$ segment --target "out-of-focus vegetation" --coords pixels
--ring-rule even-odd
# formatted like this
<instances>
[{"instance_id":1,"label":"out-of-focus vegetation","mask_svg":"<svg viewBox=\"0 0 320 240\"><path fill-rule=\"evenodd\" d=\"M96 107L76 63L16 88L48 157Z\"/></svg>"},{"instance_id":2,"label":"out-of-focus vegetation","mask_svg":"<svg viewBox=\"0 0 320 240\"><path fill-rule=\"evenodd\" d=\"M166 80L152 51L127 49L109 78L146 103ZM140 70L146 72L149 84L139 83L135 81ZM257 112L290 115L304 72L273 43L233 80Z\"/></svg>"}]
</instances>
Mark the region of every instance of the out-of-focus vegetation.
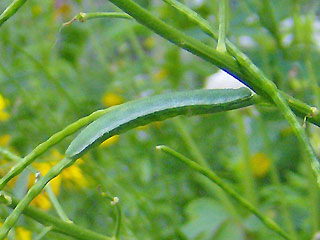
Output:
<instances>
[{"instance_id":1,"label":"out-of-focus vegetation","mask_svg":"<svg viewBox=\"0 0 320 240\"><path fill-rule=\"evenodd\" d=\"M162 144L170 146L194 160L202 159L227 183L268 217L274 220L294 239L315 239L320 225L319 191L309 163L292 130L277 109L268 107L251 107L241 110L189 118L183 117L150 124L113 137L91 151L51 182L51 186L67 216L78 225L108 236L112 235L115 223L115 210L106 199L101 196L102 191L119 198L122 211L120 239L248 240L282 239L266 228L254 215L241 207L218 187L173 158L155 151L155 146ZM108 1L69 0L37 1L30 0L0 28L0 147L6 148L22 157L59 130L80 118L100 109L143 97L169 92L210 87L219 88L223 83L220 70L212 65L173 45L137 23L124 19L95 19L83 23L75 22L65 27L61 25L80 12L120 11ZM281 90L311 105L319 106L320 100L319 84L320 40L320 21L318 1L296 0L271 1L275 22L266 17L266 7L261 1L255 0L240 1L230 0L228 38L252 59ZM156 16L202 42L215 47L216 43L185 16L160 0L136 0L139 4ZM60 159L74 136L66 139L38 159L33 165L43 176ZM182 2L197 12L214 26L218 27L218 0L187 0ZM26 217L22 217L7 239L35 239L43 229L42 225ZM35 175L26 169L4 189L21 199L35 180ZM45 191L35 199L31 204L52 215L56 215ZM320 154L320 133L317 127L306 123L306 130L317 155ZM0 170L2 177L15 164L4 157L1 160ZM72 239L61 234L49 232L42 239ZM3 205L0 212L3 221L11 211ZM11 1L3 0L0 5L4 10ZM277 26L278 32L271 31L273 24Z\"/></svg>"}]
</instances>

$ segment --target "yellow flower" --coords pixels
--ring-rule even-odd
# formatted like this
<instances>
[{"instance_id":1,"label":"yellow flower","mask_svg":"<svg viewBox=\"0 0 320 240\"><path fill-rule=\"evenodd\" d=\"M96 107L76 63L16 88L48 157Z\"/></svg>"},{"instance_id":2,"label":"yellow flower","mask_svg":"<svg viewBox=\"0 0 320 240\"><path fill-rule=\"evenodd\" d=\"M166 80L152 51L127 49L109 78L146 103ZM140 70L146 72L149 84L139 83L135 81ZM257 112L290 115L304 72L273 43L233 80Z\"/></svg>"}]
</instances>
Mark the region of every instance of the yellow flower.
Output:
<instances>
[{"instance_id":1,"label":"yellow flower","mask_svg":"<svg viewBox=\"0 0 320 240\"><path fill-rule=\"evenodd\" d=\"M11 138L12 137L8 134L6 134L1 136L0 137L0 146L7 146Z\"/></svg>"},{"instance_id":2,"label":"yellow flower","mask_svg":"<svg viewBox=\"0 0 320 240\"><path fill-rule=\"evenodd\" d=\"M100 147L108 147L116 143L116 141L117 143L119 139L119 135L115 135L106 140L102 143L101 143Z\"/></svg>"},{"instance_id":3,"label":"yellow flower","mask_svg":"<svg viewBox=\"0 0 320 240\"><path fill-rule=\"evenodd\" d=\"M32 232L22 227L17 227L16 230L16 234L15 232L16 238L18 240L32 240Z\"/></svg>"},{"instance_id":4,"label":"yellow flower","mask_svg":"<svg viewBox=\"0 0 320 240\"><path fill-rule=\"evenodd\" d=\"M30 205L37 207L45 211L46 211L51 208L51 203L48 197L46 192L42 192L33 199Z\"/></svg>"},{"instance_id":5,"label":"yellow flower","mask_svg":"<svg viewBox=\"0 0 320 240\"><path fill-rule=\"evenodd\" d=\"M2 111L6 108L7 104L7 101L9 100L5 99L0 93L0 111Z\"/></svg>"},{"instance_id":6,"label":"yellow flower","mask_svg":"<svg viewBox=\"0 0 320 240\"><path fill-rule=\"evenodd\" d=\"M70 187L71 188L75 186L82 187L86 187L88 182L87 181L78 165L72 165L72 166L64 170L61 175L65 184L66 184L66 187ZM79 161L81 161L81 159L76 160Z\"/></svg>"},{"instance_id":7,"label":"yellow flower","mask_svg":"<svg viewBox=\"0 0 320 240\"><path fill-rule=\"evenodd\" d=\"M168 76L168 71L165 69L163 68L161 69L153 75L153 78L155 82L159 82Z\"/></svg>"},{"instance_id":8,"label":"yellow flower","mask_svg":"<svg viewBox=\"0 0 320 240\"><path fill-rule=\"evenodd\" d=\"M50 184L54 194L58 195L60 191L61 182L62 180L66 187L72 188L77 186L82 187L87 186L87 180L83 175L81 170L79 166L78 167L79 163L83 162L82 159L78 159L77 162L68 168L67 168L57 177L50 181ZM40 170L42 177L55 165L65 157L58 151L55 149L51 151L50 158L50 162L33 163L33 165L39 172ZM43 192L37 196L31 203L31 205L41 208L43 210L47 210L51 207L51 203L46 192ZM29 188L35 183L35 178L34 174L29 177Z\"/></svg>"},{"instance_id":9,"label":"yellow flower","mask_svg":"<svg viewBox=\"0 0 320 240\"><path fill-rule=\"evenodd\" d=\"M6 99L0 94L0 121L6 121L9 117L10 116L6 111L5 113L5 108L9 105L9 101Z\"/></svg>"},{"instance_id":10,"label":"yellow flower","mask_svg":"<svg viewBox=\"0 0 320 240\"><path fill-rule=\"evenodd\" d=\"M103 96L102 100L103 104L108 107L116 105L118 105L124 102L124 98L121 96L117 95L113 93L108 92Z\"/></svg>"},{"instance_id":11,"label":"yellow flower","mask_svg":"<svg viewBox=\"0 0 320 240\"><path fill-rule=\"evenodd\" d=\"M36 198L35 197L31 203L32 206L38 207L41 209L46 211L46 210L50 209L51 205L51 203L48 197L46 192L42 191L44 192L40 193ZM41 162L39 163L33 163L32 165L39 171L40 171L42 176L43 176L57 163L55 162ZM60 191L61 180L61 176L58 176L49 182L53 191L55 195L58 195ZM29 178L29 187L30 187L34 184L35 180L35 176L33 173Z\"/></svg>"},{"instance_id":12,"label":"yellow flower","mask_svg":"<svg viewBox=\"0 0 320 240\"><path fill-rule=\"evenodd\" d=\"M10 116L7 112L1 111L0 112L0 121L6 121Z\"/></svg>"},{"instance_id":13,"label":"yellow flower","mask_svg":"<svg viewBox=\"0 0 320 240\"><path fill-rule=\"evenodd\" d=\"M253 174L254 175L257 177L261 178L265 176L269 170L270 168L271 162L269 158L263 153L257 153L253 155L252 155L250 159L251 166Z\"/></svg>"}]
</instances>

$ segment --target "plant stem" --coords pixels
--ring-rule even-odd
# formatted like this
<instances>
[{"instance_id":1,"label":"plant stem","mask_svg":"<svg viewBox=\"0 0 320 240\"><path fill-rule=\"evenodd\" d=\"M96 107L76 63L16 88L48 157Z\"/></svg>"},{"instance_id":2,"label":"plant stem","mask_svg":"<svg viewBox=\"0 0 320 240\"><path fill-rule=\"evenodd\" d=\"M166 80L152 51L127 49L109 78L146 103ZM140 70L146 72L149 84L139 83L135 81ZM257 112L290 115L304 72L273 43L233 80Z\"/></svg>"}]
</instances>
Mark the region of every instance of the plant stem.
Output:
<instances>
[{"instance_id":1,"label":"plant stem","mask_svg":"<svg viewBox=\"0 0 320 240\"><path fill-rule=\"evenodd\" d=\"M192 137L189 132L188 132L184 123L180 118L176 118L172 120L182 139L185 143L188 148L190 153L195 160L203 167L210 169L210 166L199 149L197 145ZM215 184L211 184L210 186L221 202L226 207L237 222L237 223L241 223L241 219L236 209L233 205L233 204L230 200L220 188ZM200 178L199 181L202 185L206 185L206 182L202 181L205 180Z\"/></svg>"},{"instance_id":2,"label":"plant stem","mask_svg":"<svg viewBox=\"0 0 320 240\"><path fill-rule=\"evenodd\" d=\"M43 239L44 236L52 230L52 227L51 226L43 228L43 230L38 234L34 240L39 240Z\"/></svg>"},{"instance_id":3,"label":"plant stem","mask_svg":"<svg viewBox=\"0 0 320 240\"><path fill-rule=\"evenodd\" d=\"M111 238L102 235L94 232L85 228L81 226L81 227L71 222L65 222L55 217L51 216L46 213L31 206L28 206L23 212L23 214L46 226L51 226L53 231L61 233L73 237L77 239L86 240L90 239L91 240L111 240ZM19 200L12 196L7 195L2 192L2 196L5 196L9 201L5 202L10 208L14 209L20 204Z\"/></svg>"},{"instance_id":4,"label":"plant stem","mask_svg":"<svg viewBox=\"0 0 320 240\"><path fill-rule=\"evenodd\" d=\"M79 105L75 103L75 102L69 92L65 90L65 89L60 82L59 79L55 78L47 68L46 66L45 66L38 60L24 49L19 46L15 44L11 43L12 47L13 47L17 50L23 54L33 62L34 62L34 64L40 68L46 76L49 81L54 85L60 94L61 95L69 102L72 107L78 111L79 111Z\"/></svg>"},{"instance_id":5,"label":"plant stem","mask_svg":"<svg viewBox=\"0 0 320 240\"><path fill-rule=\"evenodd\" d=\"M221 179L212 171L206 168L201 167L200 165L181 154L166 146L157 146L157 150L158 149L166 153L183 162L189 166L189 167L205 176L218 185L228 194L232 197L241 205L251 212L260 219L265 226L276 233L281 236L285 239L292 239L272 220L266 217L261 213L252 205L248 201L243 198L231 188Z\"/></svg>"},{"instance_id":6,"label":"plant stem","mask_svg":"<svg viewBox=\"0 0 320 240\"><path fill-rule=\"evenodd\" d=\"M179 2L175 0L162 0L167 3L181 13L185 15L192 21L196 24L207 34L212 37L216 40L218 39L218 35L216 34L216 30L211 26L208 21L204 19L195 12ZM303 118L306 116L312 116L307 120L318 126L320 126L320 112L315 108L309 106L301 101L296 99L289 95L283 92L281 92L288 102L289 105L292 109L297 115ZM233 56L237 56L237 58L241 58L240 54L246 58L247 66L254 66L251 60L236 47L233 43L226 39L226 44L228 52ZM247 81L251 81L248 78Z\"/></svg>"},{"instance_id":7,"label":"plant stem","mask_svg":"<svg viewBox=\"0 0 320 240\"><path fill-rule=\"evenodd\" d=\"M28 206L35 197L43 190L47 183L58 175L66 168L72 165L75 161L74 159L66 158L65 158L59 162L53 167L50 169L46 175L38 180L29 190L22 200L18 203L16 207L10 214L6 219L0 229L0 240L2 240L6 237L10 230L15 224L22 213Z\"/></svg>"},{"instance_id":8,"label":"plant stem","mask_svg":"<svg viewBox=\"0 0 320 240\"><path fill-rule=\"evenodd\" d=\"M259 128L262 134L262 137L265 148L271 160L270 172L271 176L271 180L272 184L276 186L278 188L280 208L281 214L284 220L284 224L285 224L288 231L294 240L295 240L299 239L297 231L295 229L294 223L292 220L288 205L286 204L288 204L285 200L285 195L283 186L282 186L280 178L275 163L275 158L272 150L270 147L270 143L267 132L264 122L261 117L258 117L258 120ZM311 172L310 173L312 174L312 170L310 170Z\"/></svg>"},{"instance_id":9,"label":"plant stem","mask_svg":"<svg viewBox=\"0 0 320 240\"><path fill-rule=\"evenodd\" d=\"M227 51L226 48L226 41L227 23L228 19L227 18L227 10L228 0L220 0L219 5L219 34L217 47L216 49L221 52L224 53Z\"/></svg>"},{"instance_id":10,"label":"plant stem","mask_svg":"<svg viewBox=\"0 0 320 240\"><path fill-rule=\"evenodd\" d=\"M185 35L174 28L166 24L160 20L154 17L148 12L131 0L109 0L137 20L139 22L152 30L156 33L188 51L217 66L232 75L255 91L255 92L272 101L283 115L289 123L303 148L306 152L314 173L317 178L318 185L320 186L320 164L309 142L304 130L284 99L282 94L278 90L276 85L265 76L260 69L256 67L246 55L239 51L235 51L234 54L235 60L230 56L217 51L188 36Z\"/></svg>"},{"instance_id":11,"label":"plant stem","mask_svg":"<svg viewBox=\"0 0 320 240\"><path fill-rule=\"evenodd\" d=\"M26 1L27 0L14 0L2 13L0 16L0 26L11 17L13 16Z\"/></svg>"},{"instance_id":12,"label":"plant stem","mask_svg":"<svg viewBox=\"0 0 320 240\"><path fill-rule=\"evenodd\" d=\"M53 206L59 216L63 221L70 222L69 218L67 216L63 210L61 206L54 193L50 184L49 183L45 189L48 195L49 199ZM0 155L2 155L6 157L8 159L15 162L19 162L23 160L23 159L7 150L1 147L0 148ZM39 172L34 168L31 166L26 167L32 172L35 174Z\"/></svg>"},{"instance_id":13,"label":"plant stem","mask_svg":"<svg viewBox=\"0 0 320 240\"><path fill-rule=\"evenodd\" d=\"M261 25L265 27L270 33L272 37L273 37L279 49L285 54L286 54L286 52L284 46L283 47L280 31L275 16L270 0L265 0L260 2L259 10L258 12L259 18Z\"/></svg>"},{"instance_id":14,"label":"plant stem","mask_svg":"<svg viewBox=\"0 0 320 240\"><path fill-rule=\"evenodd\" d=\"M37 158L45 152L50 148L58 143L64 139L68 136L71 135L83 127L105 114L110 108L102 110L99 110L71 124L64 129L57 133L53 135L46 141L37 146L36 148L14 166L4 177L0 179L0 190L2 190L7 183L14 177L18 175L21 172Z\"/></svg>"},{"instance_id":15,"label":"plant stem","mask_svg":"<svg viewBox=\"0 0 320 240\"><path fill-rule=\"evenodd\" d=\"M255 188L255 183L251 166L250 159L251 154L250 153L250 149L249 142L247 134L247 129L244 118L241 112L238 113L233 116L237 123L237 131L238 143L240 146L242 154L241 158L243 166L243 171L241 171L241 180L244 187L244 189L246 197L249 201L249 202L255 206L257 206L257 201L256 196L257 196Z\"/></svg>"},{"instance_id":16,"label":"plant stem","mask_svg":"<svg viewBox=\"0 0 320 240\"><path fill-rule=\"evenodd\" d=\"M296 99L289 95L281 91L281 92L287 101L292 110L300 117L303 118L306 116L310 116L306 119L310 122L320 127L320 112L314 107L312 107L297 99ZM199 26L203 31L217 40L218 36L208 22L202 18L195 12L188 8L184 5L174 0L162 0L169 4L188 17L194 22L199 25ZM227 49L231 55L239 55L236 53L240 51L233 43L226 39L226 43ZM193 51L189 51L192 53L205 59L205 57L201 57L201 53L197 53ZM201 45L206 47L207 46L193 39L196 42ZM246 60L249 64L249 60L253 66L254 65L248 57ZM235 72L241 72L241 69L239 69ZM165 38L172 42L169 38ZM182 34L185 38L187 36ZM242 53L244 56L246 55ZM179 44L174 43L177 45ZM209 49L213 50L212 48ZM206 60L209 61L211 60Z\"/></svg>"},{"instance_id":17,"label":"plant stem","mask_svg":"<svg viewBox=\"0 0 320 240\"><path fill-rule=\"evenodd\" d=\"M86 21L90 19L101 18L120 18L134 20L131 16L125 13L111 12L97 12L85 13L81 12L78 14L69 21L63 24L63 26L65 26L69 25L75 21L85 22Z\"/></svg>"}]
</instances>

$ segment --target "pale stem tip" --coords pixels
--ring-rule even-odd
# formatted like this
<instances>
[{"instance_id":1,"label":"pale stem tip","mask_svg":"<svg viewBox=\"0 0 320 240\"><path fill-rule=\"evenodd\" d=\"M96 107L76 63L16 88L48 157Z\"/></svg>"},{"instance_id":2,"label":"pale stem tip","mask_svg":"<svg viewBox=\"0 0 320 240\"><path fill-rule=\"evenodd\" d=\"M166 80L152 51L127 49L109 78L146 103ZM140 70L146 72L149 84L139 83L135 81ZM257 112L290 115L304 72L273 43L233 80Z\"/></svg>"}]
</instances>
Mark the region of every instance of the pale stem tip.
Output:
<instances>
[{"instance_id":1,"label":"pale stem tip","mask_svg":"<svg viewBox=\"0 0 320 240\"><path fill-rule=\"evenodd\" d=\"M156 150L161 150L163 147L163 145L158 145L157 147L156 145Z\"/></svg>"},{"instance_id":2,"label":"pale stem tip","mask_svg":"<svg viewBox=\"0 0 320 240\"><path fill-rule=\"evenodd\" d=\"M113 206L116 205L119 201L120 199L118 197L114 197L113 199L114 200L109 203Z\"/></svg>"}]
</instances>

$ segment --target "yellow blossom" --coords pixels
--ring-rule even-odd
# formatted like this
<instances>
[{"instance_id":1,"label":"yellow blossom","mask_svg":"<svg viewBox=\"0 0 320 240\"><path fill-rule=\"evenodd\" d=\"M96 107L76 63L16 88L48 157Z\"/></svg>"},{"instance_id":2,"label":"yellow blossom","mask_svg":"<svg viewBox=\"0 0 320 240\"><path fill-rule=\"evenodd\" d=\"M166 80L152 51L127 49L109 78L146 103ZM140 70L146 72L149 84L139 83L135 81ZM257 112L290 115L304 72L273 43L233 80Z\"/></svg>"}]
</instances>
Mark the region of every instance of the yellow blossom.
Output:
<instances>
[{"instance_id":1,"label":"yellow blossom","mask_svg":"<svg viewBox=\"0 0 320 240\"><path fill-rule=\"evenodd\" d=\"M16 230L16 234L15 232L16 238L18 240L32 240L32 232L22 227L17 227Z\"/></svg>"},{"instance_id":2,"label":"yellow blossom","mask_svg":"<svg viewBox=\"0 0 320 240\"><path fill-rule=\"evenodd\" d=\"M2 111L6 108L7 104L7 100L0 94L0 111Z\"/></svg>"},{"instance_id":3,"label":"yellow blossom","mask_svg":"<svg viewBox=\"0 0 320 240\"><path fill-rule=\"evenodd\" d=\"M82 172L79 166L75 165L72 165L72 166L64 170L61 175L65 184L66 184L66 187L75 187L73 186L83 187L87 186L87 179L84 177ZM82 159L78 159L77 161L78 161Z\"/></svg>"},{"instance_id":4,"label":"yellow blossom","mask_svg":"<svg viewBox=\"0 0 320 240\"><path fill-rule=\"evenodd\" d=\"M36 198L35 197L31 203L32 206L38 207L43 210L47 210L51 207L51 203L48 197L46 192L42 192ZM39 163L34 163L32 164L41 174L43 176L57 163L55 162L41 162ZM53 191L55 195L58 195L60 191L61 180L61 176L58 176L49 182ZM35 175L31 174L29 178L29 187L30 187L34 184L35 180Z\"/></svg>"},{"instance_id":5,"label":"yellow blossom","mask_svg":"<svg viewBox=\"0 0 320 240\"><path fill-rule=\"evenodd\" d=\"M0 137L0 146L7 146L11 138L12 137L8 134L6 134L1 136Z\"/></svg>"},{"instance_id":6,"label":"yellow blossom","mask_svg":"<svg viewBox=\"0 0 320 240\"><path fill-rule=\"evenodd\" d=\"M168 71L165 69L163 68L161 69L153 75L153 78L155 82L159 82L168 76Z\"/></svg>"},{"instance_id":7,"label":"yellow blossom","mask_svg":"<svg viewBox=\"0 0 320 240\"><path fill-rule=\"evenodd\" d=\"M6 121L10 116L7 112L1 111L0 112L0 121Z\"/></svg>"},{"instance_id":8,"label":"yellow blossom","mask_svg":"<svg viewBox=\"0 0 320 240\"><path fill-rule=\"evenodd\" d=\"M5 99L0 93L0 121L6 121L9 117L10 116L6 111L5 113L5 109L9 104L9 100Z\"/></svg>"},{"instance_id":9,"label":"yellow blossom","mask_svg":"<svg viewBox=\"0 0 320 240\"><path fill-rule=\"evenodd\" d=\"M254 176L261 178L265 176L269 170L270 168L271 162L269 158L263 153L257 153L253 155L252 155L250 159L251 167Z\"/></svg>"},{"instance_id":10,"label":"yellow blossom","mask_svg":"<svg viewBox=\"0 0 320 240\"><path fill-rule=\"evenodd\" d=\"M121 96L117 95L113 93L108 92L103 96L102 100L103 104L108 107L116 105L118 105L124 102L124 98Z\"/></svg>"},{"instance_id":11,"label":"yellow blossom","mask_svg":"<svg viewBox=\"0 0 320 240\"><path fill-rule=\"evenodd\" d=\"M71 188L77 186L82 187L87 186L87 181L82 172L79 166L79 163L83 162L82 159L78 159L77 162L68 168L65 169L62 173L52 180L51 179L50 184L54 194L58 195L60 191L61 181L67 187ZM55 165L65 157L60 152L53 148L50 155L49 162L33 163L33 165L39 172L40 170L42 177ZM37 196L31 203L31 205L41 208L43 210L47 210L51 207L51 203L46 192L43 192ZM29 188L33 185L35 181L35 176L36 175L32 174L29 179Z\"/></svg>"},{"instance_id":12,"label":"yellow blossom","mask_svg":"<svg viewBox=\"0 0 320 240\"><path fill-rule=\"evenodd\" d=\"M30 205L37 207L45 211L51 208L51 203L48 197L46 192L42 192L33 199Z\"/></svg>"},{"instance_id":13,"label":"yellow blossom","mask_svg":"<svg viewBox=\"0 0 320 240\"><path fill-rule=\"evenodd\" d=\"M40 172L42 176L46 175L47 173L57 162L41 162L37 163L33 163L32 165ZM58 176L49 182L55 195L58 195L60 191L61 179L61 178L62 177ZM35 176L36 175L32 174L29 179L29 186L31 186L34 184L35 180Z\"/></svg>"},{"instance_id":14,"label":"yellow blossom","mask_svg":"<svg viewBox=\"0 0 320 240\"><path fill-rule=\"evenodd\" d=\"M108 147L116 143L116 141L117 143L119 139L119 135L115 135L106 140L102 143L101 143L100 147Z\"/></svg>"}]
</instances>

